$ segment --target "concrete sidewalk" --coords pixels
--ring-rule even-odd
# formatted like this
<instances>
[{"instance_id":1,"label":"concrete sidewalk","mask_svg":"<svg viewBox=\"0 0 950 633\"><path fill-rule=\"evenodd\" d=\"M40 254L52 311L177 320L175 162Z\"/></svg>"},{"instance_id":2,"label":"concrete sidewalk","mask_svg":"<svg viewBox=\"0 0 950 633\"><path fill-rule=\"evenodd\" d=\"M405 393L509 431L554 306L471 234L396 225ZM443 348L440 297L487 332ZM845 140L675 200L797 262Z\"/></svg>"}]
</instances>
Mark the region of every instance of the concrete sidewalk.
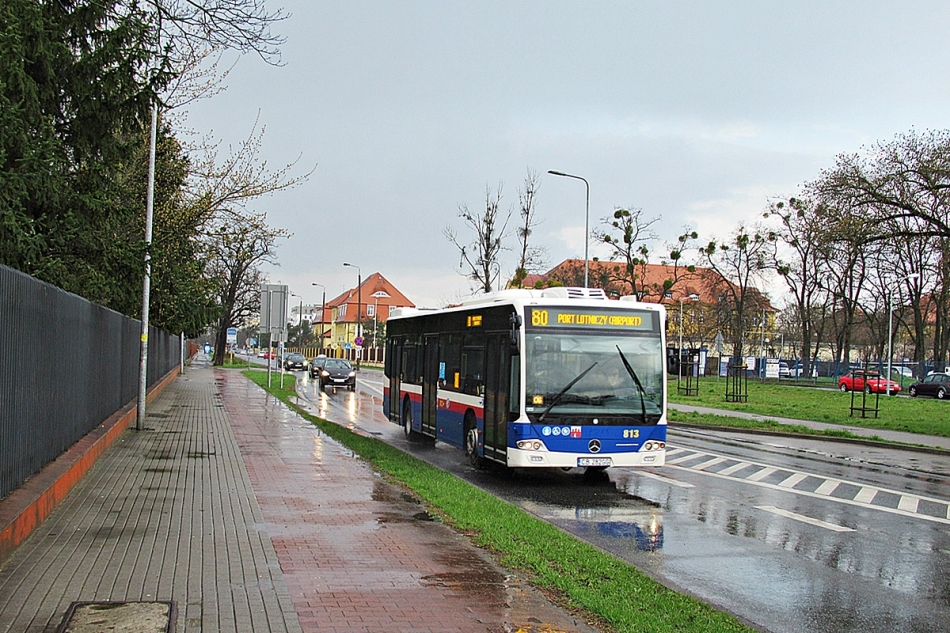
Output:
<instances>
[{"instance_id":1,"label":"concrete sidewalk","mask_svg":"<svg viewBox=\"0 0 950 633\"><path fill-rule=\"evenodd\" d=\"M73 602L160 601L172 602L174 631L338 631L591 632L596 630L554 605L444 525L432 519L412 496L385 481L366 464L236 372L215 370L197 361L149 406L144 431L125 431L41 526L0 563L0 631L30 632L55 631Z\"/></svg>"}]
</instances>

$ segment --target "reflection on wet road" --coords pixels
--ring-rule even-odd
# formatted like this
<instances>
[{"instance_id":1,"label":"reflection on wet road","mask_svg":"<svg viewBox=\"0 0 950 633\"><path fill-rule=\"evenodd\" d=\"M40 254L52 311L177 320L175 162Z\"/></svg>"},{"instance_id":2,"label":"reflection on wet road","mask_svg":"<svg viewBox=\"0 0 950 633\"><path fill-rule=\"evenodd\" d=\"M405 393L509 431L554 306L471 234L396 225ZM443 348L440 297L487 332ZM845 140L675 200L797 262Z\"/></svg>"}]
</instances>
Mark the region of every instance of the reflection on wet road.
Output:
<instances>
[{"instance_id":1,"label":"reflection on wet road","mask_svg":"<svg viewBox=\"0 0 950 633\"><path fill-rule=\"evenodd\" d=\"M669 433L668 466L645 470L611 469L599 477L586 477L580 470L509 473L497 470L472 471L458 450L438 443L433 447L407 443L400 429L382 416L382 374L365 368L358 377L358 392L318 392L306 377L297 391L314 414L376 436L469 481L635 565L674 588L683 589L741 617L762 630L779 632L904 631L950 631L950 457L819 441L675 429Z\"/></svg>"}]
</instances>

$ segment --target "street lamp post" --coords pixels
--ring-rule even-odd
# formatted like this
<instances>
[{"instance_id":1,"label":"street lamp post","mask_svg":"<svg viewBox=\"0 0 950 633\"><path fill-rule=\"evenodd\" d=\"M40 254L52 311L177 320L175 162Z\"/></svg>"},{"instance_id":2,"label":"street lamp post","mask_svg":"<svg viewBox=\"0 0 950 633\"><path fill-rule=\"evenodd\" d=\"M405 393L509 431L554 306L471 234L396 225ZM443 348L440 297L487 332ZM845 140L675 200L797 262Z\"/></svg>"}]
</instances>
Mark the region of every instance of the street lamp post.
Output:
<instances>
[{"instance_id":1,"label":"street lamp post","mask_svg":"<svg viewBox=\"0 0 950 633\"><path fill-rule=\"evenodd\" d=\"M357 338L361 337L361 326L360 328L362 302L361 301L361 287L362 283L361 278L361 270L359 266L350 263L344 262L343 267L355 267L358 271L358 306L356 318L356 336ZM360 371L360 350L357 350L357 371Z\"/></svg>"},{"instance_id":2,"label":"street lamp post","mask_svg":"<svg viewBox=\"0 0 950 633\"><path fill-rule=\"evenodd\" d=\"M886 395L890 397L891 393L892 355L893 314L893 289L889 294L888 309L889 313L888 326L888 350L887 352L888 358L886 382ZM915 280L919 277L919 273L912 273L897 281Z\"/></svg>"},{"instance_id":3,"label":"street lamp post","mask_svg":"<svg viewBox=\"0 0 950 633\"><path fill-rule=\"evenodd\" d=\"M321 287L323 291L322 296L320 315L320 326L318 350L319 355L322 351L324 332L324 323L325 301L325 285L314 282L310 285Z\"/></svg>"},{"instance_id":4,"label":"street lamp post","mask_svg":"<svg viewBox=\"0 0 950 633\"><path fill-rule=\"evenodd\" d=\"M589 258L588 254L589 240L589 184L587 180L582 177L553 170L549 170L548 173L553 175L581 180L585 183L586 189L585 224L584 276L584 288L589 287Z\"/></svg>"}]
</instances>

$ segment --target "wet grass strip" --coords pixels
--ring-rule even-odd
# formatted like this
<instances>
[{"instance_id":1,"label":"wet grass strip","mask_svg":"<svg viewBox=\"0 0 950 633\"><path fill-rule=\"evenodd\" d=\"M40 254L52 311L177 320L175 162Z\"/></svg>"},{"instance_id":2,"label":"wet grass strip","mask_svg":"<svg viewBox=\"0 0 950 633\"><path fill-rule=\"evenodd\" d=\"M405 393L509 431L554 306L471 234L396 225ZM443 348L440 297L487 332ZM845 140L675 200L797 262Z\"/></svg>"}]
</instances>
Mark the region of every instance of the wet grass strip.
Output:
<instances>
[{"instance_id":1,"label":"wet grass strip","mask_svg":"<svg viewBox=\"0 0 950 633\"><path fill-rule=\"evenodd\" d=\"M748 402L726 402L724 393L725 382L717 382L715 377L701 380L698 396L686 396L678 394L675 380L670 381L668 388L669 400L673 403L743 412L771 417L813 421L873 429L900 431L920 434L950 437L950 426L945 421L950 415L950 403L930 398L912 398L904 396L867 394L867 404L872 407L876 401L879 407L878 417L862 418L858 415L851 416L852 393L832 389L798 386L793 382L779 383L748 381ZM855 406L862 406L862 392L854 393ZM683 414L670 410L671 420L682 420ZM740 420L735 420L718 426L740 426ZM787 431L787 425L778 425Z\"/></svg>"},{"instance_id":2,"label":"wet grass strip","mask_svg":"<svg viewBox=\"0 0 950 633\"><path fill-rule=\"evenodd\" d=\"M270 391L326 434L358 454L377 469L410 488L430 506L431 511L456 530L466 534L478 545L494 553L505 567L522 572L533 585L552 594L562 606L591 614L595 623L620 632L639 631L694 633L743 632L752 631L734 618L696 599L668 589L632 566L600 550L452 475L374 438L356 434L343 427L308 414L293 403L297 398L293 383L282 389L273 384ZM246 370L245 375L266 390L266 373Z\"/></svg>"},{"instance_id":3,"label":"wet grass strip","mask_svg":"<svg viewBox=\"0 0 950 633\"><path fill-rule=\"evenodd\" d=\"M669 409L668 418L673 429L678 424L727 428L741 430L766 431L778 433L851 439L866 441L885 442L891 446L895 443L878 436L869 436L857 435L845 429L828 429L820 430L801 425L781 423L773 420L755 420L722 415L692 412L685 412Z\"/></svg>"}]
</instances>

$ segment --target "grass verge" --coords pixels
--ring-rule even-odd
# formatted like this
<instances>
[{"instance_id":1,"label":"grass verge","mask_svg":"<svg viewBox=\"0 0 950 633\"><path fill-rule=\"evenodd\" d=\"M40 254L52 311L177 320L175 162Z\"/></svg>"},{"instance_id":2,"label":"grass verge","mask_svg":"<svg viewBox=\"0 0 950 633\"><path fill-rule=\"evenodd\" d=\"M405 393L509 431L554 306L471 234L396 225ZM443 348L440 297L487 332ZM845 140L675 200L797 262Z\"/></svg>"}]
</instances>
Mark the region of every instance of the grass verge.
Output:
<instances>
[{"instance_id":1,"label":"grass verge","mask_svg":"<svg viewBox=\"0 0 950 633\"><path fill-rule=\"evenodd\" d=\"M356 434L343 427L308 414L295 404L296 396L293 381L286 381L282 390L272 381L270 392L329 436L354 451L381 472L415 492L447 524L469 536L475 544L492 552L505 567L520 572L534 585L553 596L563 606L583 613L604 629L621 632L642 631L692 633L745 632L751 630L732 616L725 614L694 598L670 590L626 563L595 548L458 478L374 438ZM266 372L250 370L243 373L266 390Z\"/></svg>"},{"instance_id":2,"label":"grass verge","mask_svg":"<svg viewBox=\"0 0 950 633\"><path fill-rule=\"evenodd\" d=\"M670 402L689 405L744 412L773 417L807 420L872 429L900 431L935 436L950 437L950 409L947 402L926 398L912 398L904 396L867 395L866 405L870 407L878 406L878 417L861 418L859 414L851 415L852 399L855 407L863 406L863 393L843 393L836 390L800 387L788 384L748 381L748 402L727 402L724 397L725 381L718 381L714 376L701 379L699 396L683 396L678 393L675 379L670 382L668 388ZM725 424L714 423L721 426L739 426L739 419L732 419ZM671 419L676 420L687 414L678 413L674 416L671 409ZM787 432L789 426L774 422ZM697 417L697 423L704 423Z\"/></svg>"},{"instance_id":3,"label":"grass verge","mask_svg":"<svg viewBox=\"0 0 950 633\"><path fill-rule=\"evenodd\" d=\"M743 430L751 430L802 435L884 442L890 445L895 443L875 435L870 436L858 435L844 429L815 429L802 425L781 423L773 420L754 420L723 415L679 411L672 409L668 409L668 418L671 424L682 423L713 427L719 427Z\"/></svg>"}]
</instances>

